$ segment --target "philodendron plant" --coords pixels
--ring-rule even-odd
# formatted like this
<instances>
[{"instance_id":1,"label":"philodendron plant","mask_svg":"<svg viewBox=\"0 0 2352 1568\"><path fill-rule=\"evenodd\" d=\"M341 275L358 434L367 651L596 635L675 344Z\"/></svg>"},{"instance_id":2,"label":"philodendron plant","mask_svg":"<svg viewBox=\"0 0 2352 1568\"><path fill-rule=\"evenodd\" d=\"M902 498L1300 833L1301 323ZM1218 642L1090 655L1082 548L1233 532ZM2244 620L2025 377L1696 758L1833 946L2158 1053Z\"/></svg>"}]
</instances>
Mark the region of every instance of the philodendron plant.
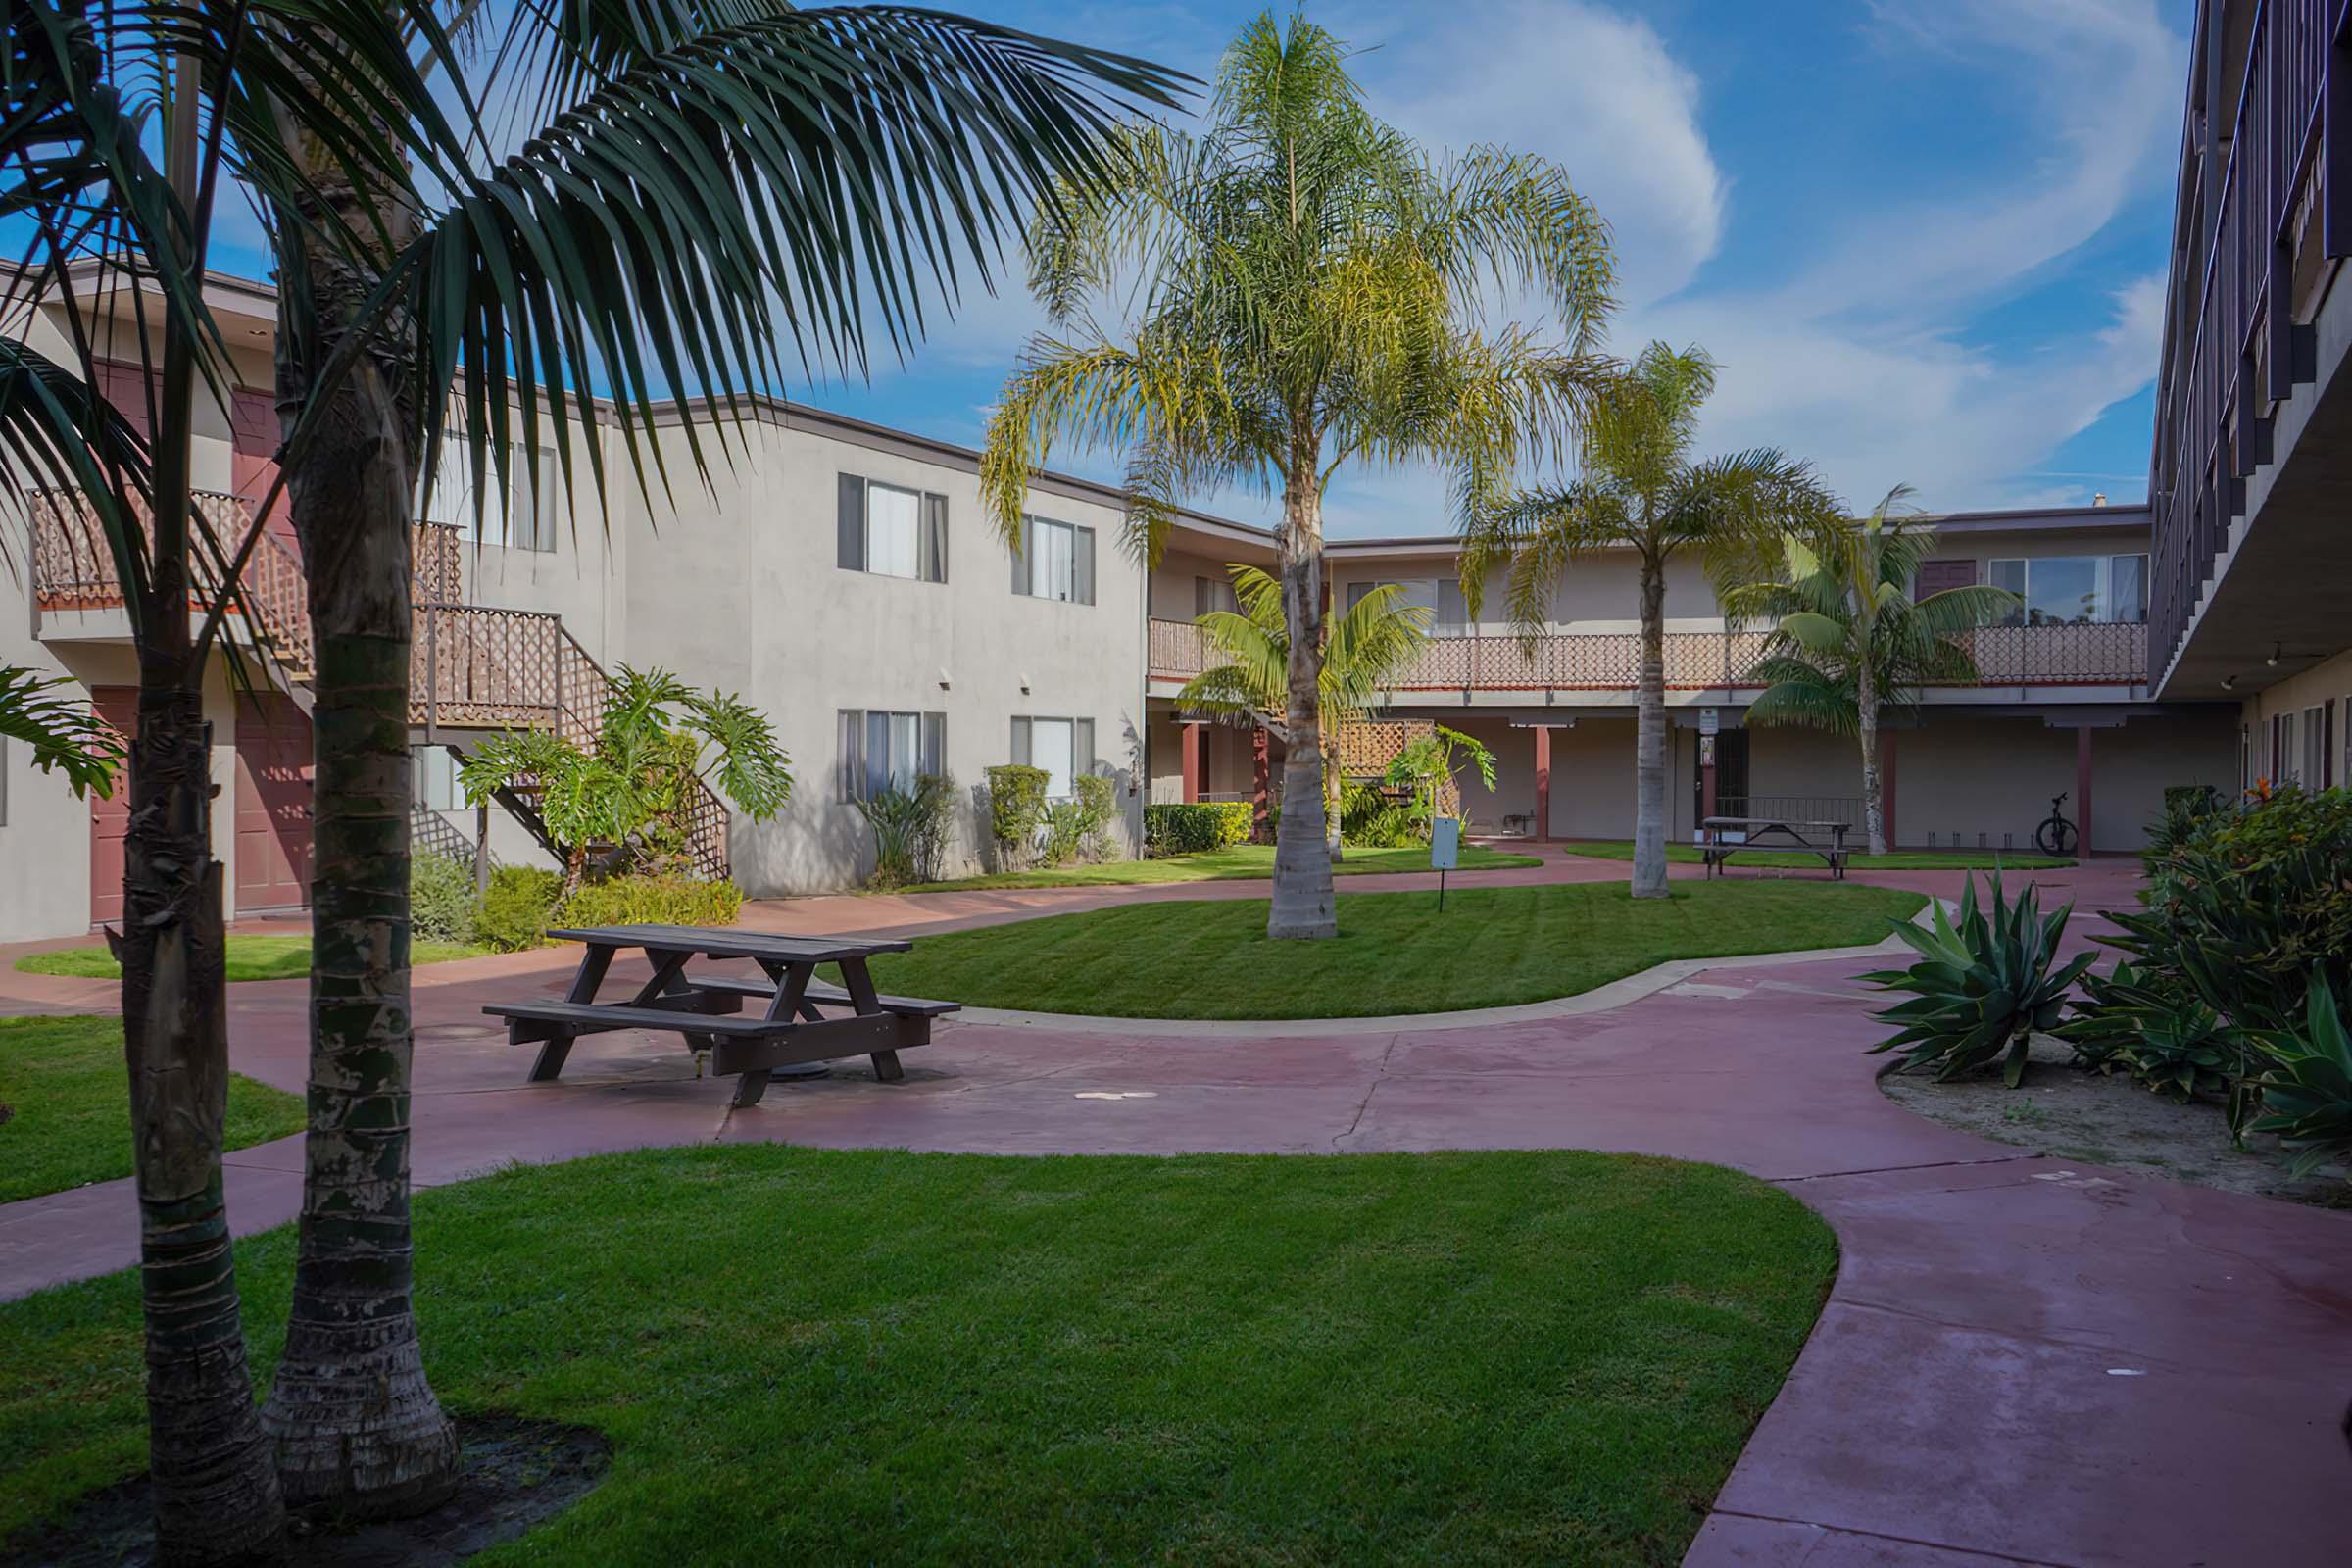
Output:
<instances>
[{"instance_id":1,"label":"philodendron plant","mask_svg":"<svg viewBox=\"0 0 2352 1568\"><path fill-rule=\"evenodd\" d=\"M2086 952L2053 970L2059 943L2072 912L2071 903L2045 918L2039 913L2036 890L2031 883L2013 906L2005 901L1998 871L1990 875L1990 919L1979 907L1973 875L1961 901L1957 927L1947 918L1940 901L1933 903L1933 930L1899 924L1895 933L1923 956L1908 968L1877 971L1860 977L1884 990L1913 992L1913 998L1876 1013L1877 1018L1901 1026L1900 1031L1872 1052L1905 1051L1904 1070L1929 1069L1940 1083L2001 1063L2004 1080L2012 1089L2022 1081L2031 1034L2057 1026L2068 991L2096 956Z\"/></svg>"}]
</instances>

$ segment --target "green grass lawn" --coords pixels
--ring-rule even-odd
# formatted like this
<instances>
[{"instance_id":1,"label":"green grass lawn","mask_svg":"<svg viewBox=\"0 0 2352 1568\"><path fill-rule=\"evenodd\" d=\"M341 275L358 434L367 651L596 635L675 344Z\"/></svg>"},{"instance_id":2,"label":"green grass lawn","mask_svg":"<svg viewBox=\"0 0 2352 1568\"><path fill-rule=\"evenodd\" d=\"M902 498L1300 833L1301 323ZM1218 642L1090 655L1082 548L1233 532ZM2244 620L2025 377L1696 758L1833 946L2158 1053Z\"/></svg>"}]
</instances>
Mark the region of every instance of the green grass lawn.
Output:
<instances>
[{"instance_id":1,"label":"green grass lawn","mask_svg":"<svg viewBox=\"0 0 2352 1568\"><path fill-rule=\"evenodd\" d=\"M1676 1563L1798 1351L1832 1282L1837 1250L1827 1227L1787 1194L1719 1167L1574 1152L1149 1158L1018 1158L742 1146L647 1152L503 1173L417 1195L416 1305L434 1386L456 1411L512 1411L601 1428L616 1449L606 1481L575 1507L482 1561L670 1567L750 1562ZM137 1283L128 1271L0 1306L0 1540L145 1462ZM256 1371L275 1363L289 1299L290 1227L239 1245L238 1269Z\"/></svg>"},{"instance_id":2,"label":"green grass lawn","mask_svg":"<svg viewBox=\"0 0 2352 1568\"><path fill-rule=\"evenodd\" d=\"M301 978L310 974L311 945L309 937L231 935L225 939L224 963L228 982ZM33 954L19 959L15 967L21 972L80 978L119 979L122 973L109 949L102 944ZM412 963L421 964L481 956L491 949L437 941L416 941L412 948Z\"/></svg>"},{"instance_id":3,"label":"green grass lawn","mask_svg":"<svg viewBox=\"0 0 2352 1568\"><path fill-rule=\"evenodd\" d=\"M0 1126L0 1203L132 1175L133 1160L122 1033L118 1019L71 1016L0 1018L0 1102L14 1111ZM303 1099L232 1073L228 1093L225 1147L236 1150L302 1131L306 1121Z\"/></svg>"},{"instance_id":4,"label":"green grass lawn","mask_svg":"<svg viewBox=\"0 0 2352 1568\"><path fill-rule=\"evenodd\" d=\"M1271 942L1263 935L1268 904L1257 900L1148 903L918 938L911 953L873 959L873 975L886 991L984 1006L1136 1017L1261 1019L1360 1016L1502 1005L1575 995L1665 960L1875 943L1925 904L1920 894L1844 883L1777 879L1676 883L1672 899L1636 901L1616 882L1452 890L1441 915L1435 891L1341 897L1341 937L1325 943Z\"/></svg>"},{"instance_id":5,"label":"green grass lawn","mask_svg":"<svg viewBox=\"0 0 2352 1568\"><path fill-rule=\"evenodd\" d=\"M1848 867L1856 869L2042 869L2070 867L2077 863L2072 858L2053 858L2035 853L1981 851L1898 851L1880 856L1856 852L1848 857ZM1743 851L1730 862L1731 866L1826 868L1821 857L1801 851ZM1590 858L1630 860L1634 852L1631 842L1564 842L1560 847L1569 853ZM1698 846L1670 840L1665 849L1670 862L1699 864L1703 858Z\"/></svg>"},{"instance_id":6,"label":"green grass lawn","mask_svg":"<svg viewBox=\"0 0 2352 1568\"><path fill-rule=\"evenodd\" d=\"M1275 849L1269 845L1241 845L1222 850L1179 857L993 874L910 886L897 891L927 892L1004 888L1124 885L1271 878ZM1334 869L1337 874L1430 872L1428 848L1371 849L1350 847ZM1482 870L1541 866L1540 858L1464 844L1459 851L1458 870Z\"/></svg>"}]
</instances>

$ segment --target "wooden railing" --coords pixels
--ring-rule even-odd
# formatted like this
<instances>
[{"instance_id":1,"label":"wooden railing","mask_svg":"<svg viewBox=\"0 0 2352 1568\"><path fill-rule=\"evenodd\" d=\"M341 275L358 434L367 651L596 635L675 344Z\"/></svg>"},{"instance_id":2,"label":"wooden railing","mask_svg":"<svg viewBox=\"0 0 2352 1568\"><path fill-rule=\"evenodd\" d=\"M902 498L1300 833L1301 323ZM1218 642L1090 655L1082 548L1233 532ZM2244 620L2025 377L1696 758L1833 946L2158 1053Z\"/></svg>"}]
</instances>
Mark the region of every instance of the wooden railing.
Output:
<instances>
[{"instance_id":1,"label":"wooden railing","mask_svg":"<svg viewBox=\"0 0 2352 1568\"><path fill-rule=\"evenodd\" d=\"M1630 692L1638 689L1642 645L1638 633L1546 633L1529 647L1510 634L1434 637L1391 689L1396 692ZM2141 623L2076 624L1985 628L1963 638L1980 667L1979 685L1992 687L2141 683L2147 679L2147 627ZM1760 684L1751 673L1769 639L1763 630L1666 632L1662 645L1667 691L1754 689ZM1152 678L1187 680L1208 666L1205 646L1199 628L1189 622L1153 620L1149 641Z\"/></svg>"},{"instance_id":2,"label":"wooden railing","mask_svg":"<svg viewBox=\"0 0 2352 1568\"><path fill-rule=\"evenodd\" d=\"M2233 521L2246 514L2246 478L2272 458L2272 424L2278 409L2313 371L2308 325L2298 324L2298 278L2315 287L2327 274L2318 260L2352 255L2352 211L2329 199L2340 162L2352 152L2352 124L2325 108L2339 63L2347 0L2259 0L2251 9L2238 97L2185 115L2180 195L2185 243L2176 252L2169 286L2149 486L2152 527L2150 632L2160 678L2204 593ZM2210 168L2204 150L2227 147L2227 161ZM2205 30L2210 6L2200 6L2196 27ZM2345 83L2334 79L2339 111Z\"/></svg>"},{"instance_id":3,"label":"wooden railing","mask_svg":"<svg viewBox=\"0 0 2352 1568\"><path fill-rule=\"evenodd\" d=\"M583 749L595 744L612 698L612 679L554 614L463 603L461 532L454 527L426 522L414 529L411 723L425 730L427 744L443 740L443 732L548 727ZM125 598L95 510L77 495L42 491L32 498L32 570L35 604L45 612L121 608ZM274 533L262 534L240 577L240 606L248 612L259 642L296 684L308 684L317 667L303 568L294 549ZM718 878L728 873L728 812L723 801L698 780L684 812L691 860L700 874ZM234 495L204 493L196 498L225 549L233 550L251 524L249 504Z\"/></svg>"}]
</instances>

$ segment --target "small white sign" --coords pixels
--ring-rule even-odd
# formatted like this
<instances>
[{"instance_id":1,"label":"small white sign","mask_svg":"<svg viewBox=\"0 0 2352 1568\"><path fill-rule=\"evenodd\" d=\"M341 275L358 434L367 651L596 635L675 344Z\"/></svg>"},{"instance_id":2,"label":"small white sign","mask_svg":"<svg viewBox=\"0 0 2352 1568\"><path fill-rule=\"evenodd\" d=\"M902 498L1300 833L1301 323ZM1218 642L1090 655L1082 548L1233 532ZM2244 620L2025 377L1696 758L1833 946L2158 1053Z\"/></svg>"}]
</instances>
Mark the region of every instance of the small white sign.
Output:
<instances>
[{"instance_id":1,"label":"small white sign","mask_svg":"<svg viewBox=\"0 0 2352 1568\"><path fill-rule=\"evenodd\" d=\"M1431 869L1444 871L1457 868L1460 831L1460 820L1450 817L1439 817L1434 820L1431 848Z\"/></svg>"},{"instance_id":2,"label":"small white sign","mask_svg":"<svg viewBox=\"0 0 2352 1568\"><path fill-rule=\"evenodd\" d=\"M1711 737L1718 733L1720 727L1719 709L1712 707L1702 707L1699 711L1699 732L1702 736Z\"/></svg>"}]
</instances>

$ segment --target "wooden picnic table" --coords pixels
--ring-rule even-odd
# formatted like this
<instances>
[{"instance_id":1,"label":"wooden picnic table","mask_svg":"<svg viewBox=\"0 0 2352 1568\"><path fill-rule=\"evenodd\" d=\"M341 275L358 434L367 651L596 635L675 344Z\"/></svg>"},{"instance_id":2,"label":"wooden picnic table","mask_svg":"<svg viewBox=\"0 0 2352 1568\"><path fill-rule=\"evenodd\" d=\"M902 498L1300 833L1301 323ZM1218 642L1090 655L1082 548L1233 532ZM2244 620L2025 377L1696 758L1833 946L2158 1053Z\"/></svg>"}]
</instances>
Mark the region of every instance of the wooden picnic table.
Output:
<instances>
[{"instance_id":1,"label":"wooden picnic table","mask_svg":"<svg viewBox=\"0 0 2352 1568\"><path fill-rule=\"evenodd\" d=\"M1749 849L1801 851L1822 857L1836 880L1843 880L1849 852L1844 840L1851 824L1840 821L1800 820L1782 817L1708 816L1702 820L1702 858L1708 876L1719 875L1733 854ZM1727 839L1725 833L1739 831L1740 839Z\"/></svg>"},{"instance_id":2,"label":"wooden picnic table","mask_svg":"<svg viewBox=\"0 0 2352 1568\"><path fill-rule=\"evenodd\" d=\"M489 1004L483 1011L508 1019L510 1042L541 1045L527 1081L548 1082L559 1077L573 1041L583 1035L630 1029L677 1032L692 1052L710 1052L714 1076L738 1076L732 1104L743 1108L759 1102L775 1069L864 1054L883 1083L903 1080L897 1051L929 1043L931 1018L959 1009L957 1004L878 995L866 967L875 955L911 951L907 940L789 936L741 930L645 924L551 930L548 935L583 944L582 958L564 1000ZM653 975L625 1003L596 1000L615 956L642 949L654 964ZM685 970L697 958L753 960L765 973L764 982L721 976L690 977ZM838 964L843 986L817 981L814 970L822 963ZM747 1003L760 1003L759 1016L741 1016Z\"/></svg>"}]
</instances>

